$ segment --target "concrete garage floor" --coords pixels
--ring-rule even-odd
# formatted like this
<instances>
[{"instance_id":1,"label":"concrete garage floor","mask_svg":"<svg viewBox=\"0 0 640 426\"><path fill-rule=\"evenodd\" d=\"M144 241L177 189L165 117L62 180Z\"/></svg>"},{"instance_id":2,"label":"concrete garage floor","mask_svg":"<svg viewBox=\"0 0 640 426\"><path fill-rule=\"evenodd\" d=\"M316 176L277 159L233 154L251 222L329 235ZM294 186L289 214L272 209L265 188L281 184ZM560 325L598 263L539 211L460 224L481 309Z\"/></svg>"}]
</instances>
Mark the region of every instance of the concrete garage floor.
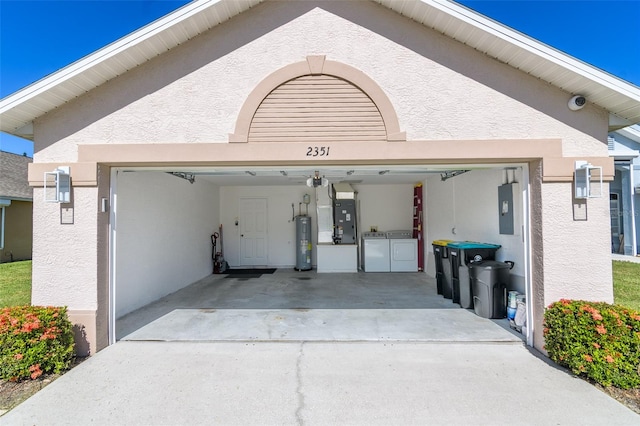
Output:
<instances>
[{"instance_id":1,"label":"concrete garage floor","mask_svg":"<svg viewBox=\"0 0 640 426\"><path fill-rule=\"evenodd\" d=\"M387 341L434 342L485 342L522 343L522 336L507 329L506 320L490 320L478 317L470 310L466 310L437 294L435 281L422 273L387 273L319 274L314 271L297 271L279 268L274 274L262 274L259 278L227 278L226 274L212 275L127 315L117 321L117 340L140 341Z\"/></svg>"}]
</instances>

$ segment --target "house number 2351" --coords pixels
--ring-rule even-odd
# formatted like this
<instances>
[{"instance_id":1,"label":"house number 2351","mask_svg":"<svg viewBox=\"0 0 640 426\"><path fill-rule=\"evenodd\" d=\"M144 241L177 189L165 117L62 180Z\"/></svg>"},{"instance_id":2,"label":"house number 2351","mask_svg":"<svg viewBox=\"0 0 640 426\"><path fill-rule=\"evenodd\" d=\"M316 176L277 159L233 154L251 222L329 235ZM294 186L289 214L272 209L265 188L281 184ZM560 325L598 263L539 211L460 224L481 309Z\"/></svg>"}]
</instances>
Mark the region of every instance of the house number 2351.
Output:
<instances>
[{"instance_id":1,"label":"house number 2351","mask_svg":"<svg viewBox=\"0 0 640 426\"><path fill-rule=\"evenodd\" d=\"M321 156L329 156L330 147L328 146L312 146L314 147L309 146L307 149L306 156L310 156L314 157Z\"/></svg>"}]
</instances>

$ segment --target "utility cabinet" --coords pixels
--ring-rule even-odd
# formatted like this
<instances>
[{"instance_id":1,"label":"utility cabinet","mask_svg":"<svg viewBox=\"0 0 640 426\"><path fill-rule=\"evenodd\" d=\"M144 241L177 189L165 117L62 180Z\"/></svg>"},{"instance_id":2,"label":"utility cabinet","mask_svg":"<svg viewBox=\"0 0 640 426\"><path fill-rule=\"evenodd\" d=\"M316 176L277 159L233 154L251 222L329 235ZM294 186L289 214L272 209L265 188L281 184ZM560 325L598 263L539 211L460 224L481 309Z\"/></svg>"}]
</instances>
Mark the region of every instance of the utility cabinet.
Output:
<instances>
[{"instance_id":1,"label":"utility cabinet","mask_svg":"<svg viewBox=\"0 0 640 426\"><path fill-rule=\"evenodd\" d=\"M333 240L335 244L357 244L356 225L356 199L355 192L351 186L347 184L341 183L333 185L333 208L334 230Z\"/></svg>"}]
</instances>

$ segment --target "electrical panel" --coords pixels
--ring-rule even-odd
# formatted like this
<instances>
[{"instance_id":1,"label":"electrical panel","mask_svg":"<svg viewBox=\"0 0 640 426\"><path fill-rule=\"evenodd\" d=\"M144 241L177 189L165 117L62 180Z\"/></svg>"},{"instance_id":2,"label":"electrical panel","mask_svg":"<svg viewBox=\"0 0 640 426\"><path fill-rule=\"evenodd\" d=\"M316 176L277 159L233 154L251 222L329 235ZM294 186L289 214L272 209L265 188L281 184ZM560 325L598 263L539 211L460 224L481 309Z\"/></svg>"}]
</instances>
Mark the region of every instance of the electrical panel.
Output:
<instances>
[{"instance_id":1,"label":"electrical panel","mask_svg":"<svg viewBox=\"0 0 640 426\"><path fill-rule=\"evenodd\" d=\"M499 233L503 234L514 235L514 184L502 184L498 189L499 226Z\"/></svg>"}]
</instances>

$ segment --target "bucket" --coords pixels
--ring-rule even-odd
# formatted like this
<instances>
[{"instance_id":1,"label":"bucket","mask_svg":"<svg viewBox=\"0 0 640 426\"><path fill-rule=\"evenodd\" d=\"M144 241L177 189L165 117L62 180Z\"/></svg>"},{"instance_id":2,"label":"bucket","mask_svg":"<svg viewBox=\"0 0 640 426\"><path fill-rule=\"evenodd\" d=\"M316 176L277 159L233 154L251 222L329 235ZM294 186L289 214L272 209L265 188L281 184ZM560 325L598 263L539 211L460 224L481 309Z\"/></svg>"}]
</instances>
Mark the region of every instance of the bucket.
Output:
<instances>
[{"instance_id":1,"label":"bucket","mask_svg":"<svg viewBox=\"0 0 640 426\"><path fill-rule=\"evenodd\" d=\"M526 305L523 301L519 300L518 304L514 318L515 325L518 327L521 327L526 324Z\"/></svg>"},{"instance_id":2,"label":"bucket","mask_svg":"<svg viewBox=\"0 0 640 426\"><path fill-rule=\"evenodd\" d=\"M507 306L507 318L511 320L513 320L515 317L517 310L517 308L513 308L509 306L508 308Z\"/></svg>"}]
</instances>

